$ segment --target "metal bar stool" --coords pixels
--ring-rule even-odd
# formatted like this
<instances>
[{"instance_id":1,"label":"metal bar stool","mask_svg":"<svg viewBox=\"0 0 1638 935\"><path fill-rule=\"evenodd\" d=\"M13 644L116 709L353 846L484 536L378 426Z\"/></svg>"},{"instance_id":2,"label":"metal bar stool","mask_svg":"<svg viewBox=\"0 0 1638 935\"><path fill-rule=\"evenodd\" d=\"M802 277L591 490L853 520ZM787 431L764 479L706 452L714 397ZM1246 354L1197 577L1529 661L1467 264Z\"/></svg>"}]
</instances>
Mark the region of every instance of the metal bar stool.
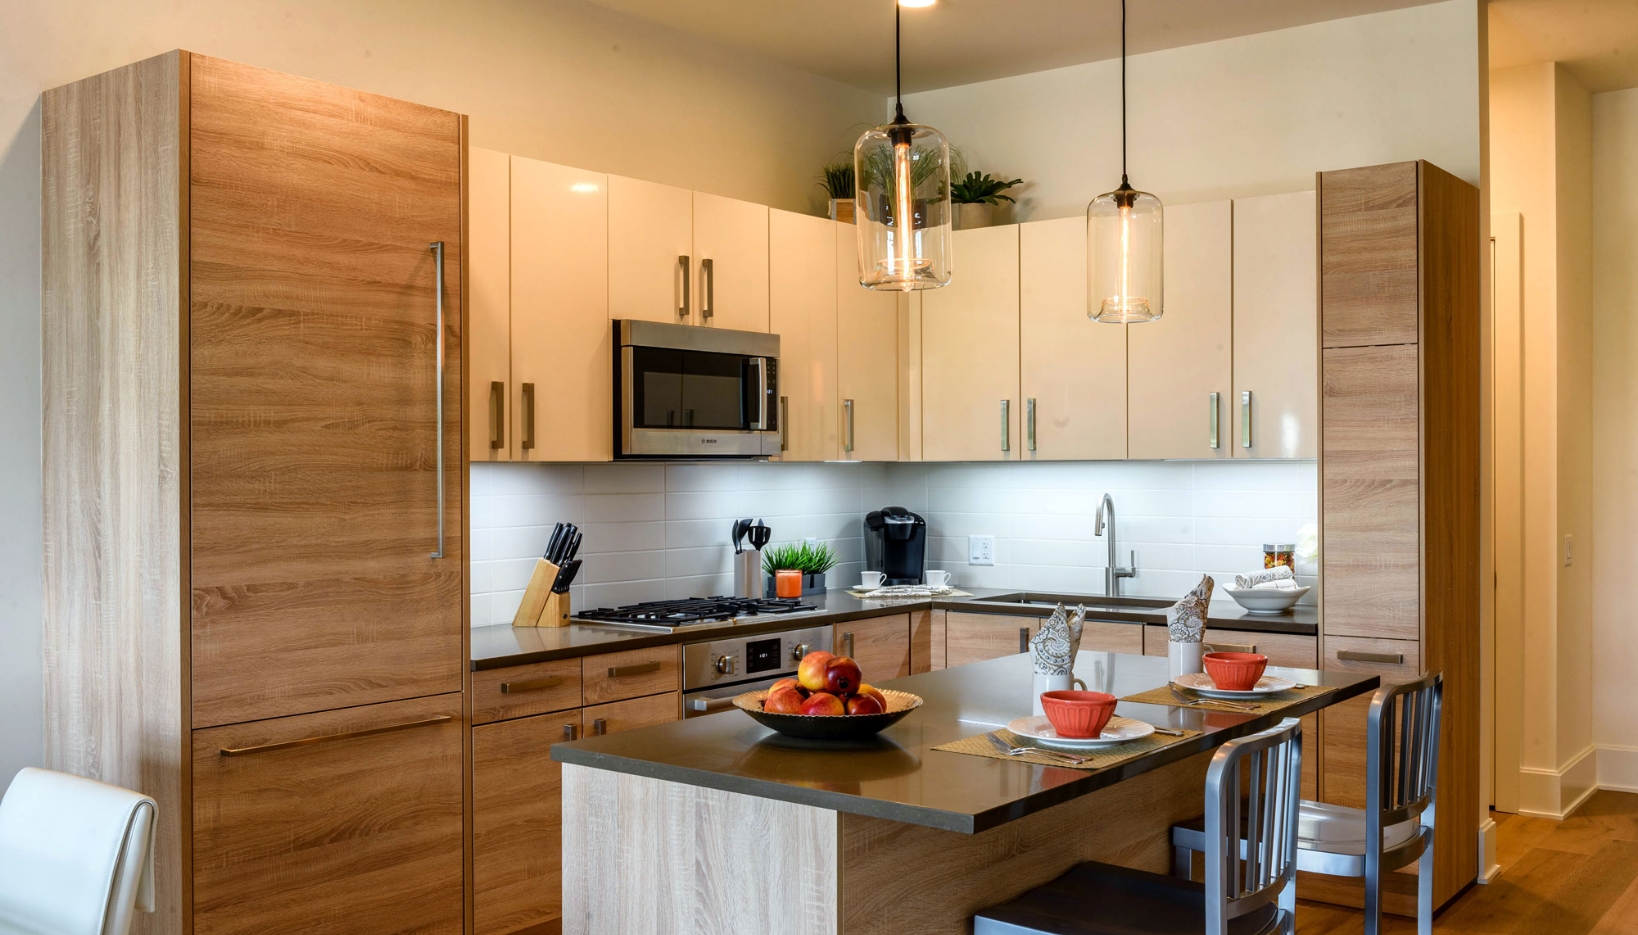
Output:
<instances>
[{"instance_id":1,"label":"metal bar stool","mask_svg":"<svg viewBox=\"0 0 1638 935\"><path fill-rule=\"evenodd\" d=\"M1205 839L1218 845L1206 850L1206 883L1094 862L1081 863L1054 881L974 916L974 935L1198 935L1290 935L1294 932L1296 816L1300 794L1302 741L1299 721L1285 718L1279 726L1224 744L1212 757L1205 784Z\"/></svg>"},{"instance_id":2,"label":"metal bar stool","mask_svg":"<svg viewBox=\"0 0 1638 935\"><path fill-rule=\"evenodd\" d=\"M1297 870L1335 876L1365 878L1365 935L1380 935L1382 875L1418 861L1418 933L1432 935L1434 809L1442 698L1442 674L1430 673L1412 682L1377 690L1368 713L1365 810L1303 800L1299 809ZM1172 827L1176 876L1191 877L1192 852L1204 850L1206 841L1216 840L1203 819Z\"/></svg>"}]
</instances>

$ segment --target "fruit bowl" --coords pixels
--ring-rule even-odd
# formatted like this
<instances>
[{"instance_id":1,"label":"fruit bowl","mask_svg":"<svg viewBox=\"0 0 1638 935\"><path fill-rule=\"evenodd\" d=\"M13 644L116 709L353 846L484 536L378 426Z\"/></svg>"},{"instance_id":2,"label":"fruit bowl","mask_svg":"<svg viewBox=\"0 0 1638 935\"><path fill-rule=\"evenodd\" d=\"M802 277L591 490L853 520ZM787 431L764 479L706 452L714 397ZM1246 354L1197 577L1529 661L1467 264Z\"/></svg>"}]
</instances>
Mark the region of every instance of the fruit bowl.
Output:
<instances>
[{"instance_id":1,"label":"fruit bowl","mask_svg":"<svg viewBox=\"0 0 1638 935\"><path fill-rule=\"evenodd\" d=\"M770 692L765 689L742 694L733 698L733 704L765 726L792 737L821 740L852 740L874 735L900 720L923 703L923 699L913 694L887 689L878 690L887 699L887 711L879 714L838 715L834 716L772 713L762 710L762 703Z\"/></svg>"}]
</instances>

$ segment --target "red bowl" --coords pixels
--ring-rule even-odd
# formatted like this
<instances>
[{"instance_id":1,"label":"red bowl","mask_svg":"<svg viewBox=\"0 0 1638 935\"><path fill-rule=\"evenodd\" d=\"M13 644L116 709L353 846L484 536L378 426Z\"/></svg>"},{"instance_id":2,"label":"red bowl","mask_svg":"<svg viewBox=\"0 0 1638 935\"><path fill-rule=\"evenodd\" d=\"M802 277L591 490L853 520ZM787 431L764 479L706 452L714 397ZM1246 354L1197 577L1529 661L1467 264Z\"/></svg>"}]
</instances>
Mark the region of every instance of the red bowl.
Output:
<instances>
[{"instance_id":1,"label":"red bowl","mask_svg":"<svg viewBox=\"0 0 1638 935\"><path fill-rule=\"evenodd\" d=\"M1076 690L1045 691L1040 697L1044 712L1059 736L1069 738L1091 738L1099 736L1113 714L1117 700L1114 695L1100 692Z\"/></svg>"},{"instance_id":2,"label":"red bowl","mask_svg":"<svg viewBox=\"0 0 1638 935\"><path fill-rule=\"evenodd\" d=\"M1233 691L1246 691L1254 688L1266 668L1268 660L1264 654L1233 652L1211 652L1203 655L1204 665L1216 688Z\"/></svg>"}]
</instances>

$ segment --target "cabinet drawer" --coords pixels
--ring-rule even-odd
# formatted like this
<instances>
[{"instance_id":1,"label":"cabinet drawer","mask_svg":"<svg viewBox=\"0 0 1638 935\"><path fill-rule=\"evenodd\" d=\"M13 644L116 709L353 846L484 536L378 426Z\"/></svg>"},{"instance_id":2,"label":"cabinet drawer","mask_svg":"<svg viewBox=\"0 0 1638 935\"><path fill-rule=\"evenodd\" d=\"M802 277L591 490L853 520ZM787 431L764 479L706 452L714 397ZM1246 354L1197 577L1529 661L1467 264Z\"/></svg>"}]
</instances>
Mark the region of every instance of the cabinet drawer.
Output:
<instances>
[{"instance_id":1,"label":"cabinet drawer","mask_svg":"<svg viewBox=\"0 0 1638 935\"><path fill-rule=\"evenodd\" d=\"M1362 808L1365 803L1366 721L1372 693L1324 709L1322 713L1323 772L1321 794L1326 802ZM1324 641L1323 670L1378 675L1385 687L1417 677L1421 671L1420 646L1416 641L1328 637Z\"/></svg>"},{"instance_id":2,"label":"cabinet drawer","mask_svg":"<svg viewBox=\"0 0 1638 935\"><path fill-rule=\"evenodd\" d=\"M833 625L833 646L838 654L851 656L859 665L865 682L876 684L911 674L910 617L906 614L872 619L861 619Z\"/></svg>"},{"instance_id":3,"label":"cabinet drawer","mask_svg":"<svg viewBox=\"0 0 1638 935\"><path fill-rule=\"evenodd\" d=\"M680 692L673 691L661 694L583 708L582 720L584 737L598 736L680 720Z\"/></svg>"},{"instance_id":4,"label":"cabinet drawer","mask_svg":"<svg viewBox=\"0 0 1638 935\"><path fill-rule=\"evenodd\" d=\"M1039 630L1042 617L996 614L983 614L949 611L946 617L946 663L950 667L1016 654L1027 651L1027 640Z\"/></svg>"},{"instance_id":5,"label":"cabinet drawer","mask_svg":"<svg viewBox=\"0 0 1638 935\"><path fill-rule=\"evenodd\" d=\"M1317 669L1317 636L1208 628L1205 632L1205 642L1223 651L1248 651L1261 653L1268 656L1271 665L1309 669ZM1160 626L1146 626L1144 655L1163 656L1168 654L1168 630Z\"/></svg>"},{"instance_id":6,"label":"cabinet drawer","mask_svg":"<svg viewBox=\"0 0 1638 935\"><path fill-rule=\"evenodd\" d=\"M1143 644L1145 627L1141 624L1087 620L1084 625L1080 649L1087 651L1095 651L1141 655L1144 650Z\"/></svg>"},{"instance_id":7,"label":"cabinet drawer","mask_svg":"<svg viewBox=\"0 0 1638 935\"><path fill-rule=\"evenodd\" d=\"M580 707L581 703L581 662L578 658L473 672L472 722L481 724L504 719Z\"/></svg>"},{"instance_id":8,"label":"cabinet drawer","mask_svg":"<svg viewBox=\"0 0 1638 935\"><path fill-rule=\"evenodd\" d=\"M680 690L680 646L661 646L583 657L584 702L588 705Z\"/></svg>"},{"instance_id":9,"label":"cabinet drawer","mask_svg":"<svg viewBox=\"0 0 1638 935\"><path fill-rule=\"evenodd\" d=\"M912 672L917 674L928 671L943 670L946 666L946 610L925 610L912 613L910 627Z\"/></svg>"}]
</instances>

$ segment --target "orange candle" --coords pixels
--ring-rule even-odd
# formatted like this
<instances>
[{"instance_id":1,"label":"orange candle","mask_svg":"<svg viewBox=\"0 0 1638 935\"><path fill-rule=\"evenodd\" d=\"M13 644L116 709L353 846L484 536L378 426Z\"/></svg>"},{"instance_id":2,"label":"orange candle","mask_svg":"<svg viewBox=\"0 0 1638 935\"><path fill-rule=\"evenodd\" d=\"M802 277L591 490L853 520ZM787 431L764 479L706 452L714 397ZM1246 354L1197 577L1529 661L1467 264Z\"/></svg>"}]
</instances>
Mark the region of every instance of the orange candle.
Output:
<instances>
[{"instance_id":1,"label":"orange candle","mask_svg":"<svg viewBox=\"0 0 1638 935\"><path fill-rule=\"evenodd\" d=\"M775 582L775 593L778 598L799 598L802 593L802 574L800 570L792 569L785 569L776 571Z\"/></svg>"}]
</instances>

